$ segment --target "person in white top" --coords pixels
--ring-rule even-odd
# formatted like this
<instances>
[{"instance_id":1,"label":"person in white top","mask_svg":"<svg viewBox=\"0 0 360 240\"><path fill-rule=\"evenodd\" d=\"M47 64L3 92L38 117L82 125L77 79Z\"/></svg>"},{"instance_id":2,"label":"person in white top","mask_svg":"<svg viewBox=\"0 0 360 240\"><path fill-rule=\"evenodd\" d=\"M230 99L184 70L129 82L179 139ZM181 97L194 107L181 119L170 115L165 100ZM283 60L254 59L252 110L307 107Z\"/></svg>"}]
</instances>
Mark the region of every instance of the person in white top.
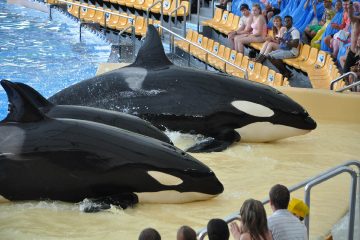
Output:
<instances>
[{"instance_id":1,"label":"person in white top","mask_svg":"<svg viewBox=\"0 0 360 240\"><path fill-rule=\"evenodd\" d=\"M251 33L252 31L251 25L253 21L253 16L250 11L249 7L247 4L243 4L240 6L240 10L242 14L242 15L239 22L239 27L236 31L232 31L228 34L228 38L230 42L231 48L234 49L234 38L242 35Z\"/></svg>"},{"instance_id":2,"label":"person in white top","mask_svg":"<svg viewBox=\"0 0 360 240\"><path fill-rule=\"evenodd\" d=\"M273 240L307 240L307 230L304 224L295 216L287 210L290 198L290 193L288 189L283 185L277 184L270 189L269 195L270 201L270 205L273 211L272 215L268 217L268 226L270 231L272 235Z\"/></svg>"}]
</instances>

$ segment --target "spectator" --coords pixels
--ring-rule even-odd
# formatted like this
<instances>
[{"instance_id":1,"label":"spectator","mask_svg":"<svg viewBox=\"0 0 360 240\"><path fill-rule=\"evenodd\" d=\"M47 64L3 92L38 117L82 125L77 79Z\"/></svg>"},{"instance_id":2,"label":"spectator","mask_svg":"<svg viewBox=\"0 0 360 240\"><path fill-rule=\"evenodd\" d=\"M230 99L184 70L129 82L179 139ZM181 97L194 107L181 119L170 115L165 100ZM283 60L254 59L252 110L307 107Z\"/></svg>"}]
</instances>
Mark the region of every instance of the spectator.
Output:
<instances>
[{"instance_id":1,"label":"spectator","mask_svg":"<svg viewBox=\"0 0 360 240\"><path fill-rule=\"evenodd\" d=\"M272 240L271 234L269 231L267 222L266 213L262 203L259 201L252 199L247 199L243 204L240 210L240 218L241 216L240 227L234 221L230 226L231 232L235 240Z\"/></svg>"},{"instance_id":2,"label":"spectator","mask_svg":"<svg viewBox=\"0 0 360 240\"><path fill-rule=\"evenodd\" d=\"M229 2L233 1L231 0L220 0L220 4L215 6L218 8L220 8L226 10L227 8L228 1Z\"/></svg>"},{"instance_id":3,"label":"spectator","mask_svg":"<svg viewBox=\"0 0 360 240\"><path fill-rule=\"evenodd\" d=\"M307 231L305 226L300 220L287 210L290 198L290 193L288 189L283 185L277 184L271 188L269 193L270 203L273 213L268 219L268 226L274 240L287 240L292 239L303 240L307 240Z\"/></svg>"},{"instance_id":4,"label":"spectator","mask_svg":"<svg viewBox=\"0 0 360 240\"><path fill-rule=\"evenodd\" d=\"M250 33L252 31L251 26L251 24L253 20L253 16L250 11L249 7L247 4L243 4L240 6L240 10L242 14L241 19L240 17L239 28L235 31L233 31L228 34L228 36L230 43L232 49L234 49L234 38L237 36L241 36L241 35Z\"/></svg>"},{"instance_id":5,"label":"spectator","mask_svg":"<svg viewBox=\"0 0 360 240\"><path fill-rule=\"evenodd\" d=\"M143 230L140 234L138 240L161 240L161 237L157 230L156 230L152 228L147 228Z\"/></svg>"},{"instance_id":6,"label":"spectator","mask_svg":"<svg viewBox=\"0 0 360 240\"><path fill-rule=\"evenodd\" d=\"M273 29L272 27L274 37L269 36L265 38L266 42L263 45L257 58L251 60L262 63L266 58L271 51L279 49L279 39L283 37L284 32L285 32L287 28L282 26L282 20L280 16L275 16L273 22Z\"/></svg>"},{"instance_id":7,"label":"spectator","mask_svg":"<svg viewBox=\"0 0 360 240\"><path fill-rule=\"evenodd\" d=\"M227 224L224 220L220 219L212 219L208 222L207 226L208 238L210 240L228 240L230 235L229 230Z\"/></svg>"},{"instance_id":8,"label":"spectator","mask_svg":"<svg viewBox=\"0 0 360 240\"><path fill-rule=\"evenodd\" d=\"M244 54L244 45L247 44L257 42L264 42L266 37L267 31L266 21L264 17L261 13L261 9L259 4L254 4L252 9L253 19L252 24L251 22L252 33L250 34L246 34L234 37L234 44L235 50L236 50L240 53Z\"/></svg>"},{"instance_id":9,"label":"spectator","mask_svg":"<svg viewBox=\"0 0 360 240\"><path fill-rule=\"evenodd\" d=\"M332 7L332 0L324 0L323 4L324 4L325 11L324 12L321 21L316 24L308 26L305 28L304 41L305 43L309 43L315 36L320 29L324 26L326 22L331 20L334 17L335 13L334 9ZM314 15L316 16L316 4L314 1L313 6Z\"/></svg>"},{"instance_id":10,"label":"spectator","mask_svg":"<svg viewBox=\"0 0 360 240\"><path fill-rule=\"evenodd\" d=\"M260 2L261 2L265 5L265 9L262 13L264 16L267 22L275 15L279 14L280 13L280 9L273 6L269 0L260 0ZM281 0L278 3L279 7L281 4Z\"/></svg>"},{"instance_id":11,"label":"spectator","mask_svg":"<svg viewBox=\"0 0 360 240\"><path fill-rule=\"evenodd\" d=\"M177 233L177 240L196 240L196 233L191 227L187 226L184 226L180 227Z\"/></svg>"},{"instance_id":12,"label":"spectator","mask_svg":"<svg viewBox=\"0 0 360 240\"><path fill-rule=\"evenodd\" d=\"M300 34L298 30L292 25L293 21L291 16L285 16L284 20L286 29L286 32L284 33L282 38L279 38L279 49L269 53L268 58L273 65L282 73L284 77L291 78L292 76L291 72L286 68L281 59L285 59L297 57L299 53Z\"/></svg>"},{"instance_id":13,"label":"spectator","mask_svg":"<svg viewBox=\"0 0 360 240\"><path fill-rule=\"evenodd\" d=\"M348 36L350 35L349 31L350 23L351 22L348 13L350 2L349 0L343 0L343 14L342 23L340 24L333 23L331 24L332 28L336 29L339 31L333 35L327 36L324 40L325 44L332 50L332 55L336 60L339 49L343 46L342 45L347 42Z\"/></svg>"}]
</instances>

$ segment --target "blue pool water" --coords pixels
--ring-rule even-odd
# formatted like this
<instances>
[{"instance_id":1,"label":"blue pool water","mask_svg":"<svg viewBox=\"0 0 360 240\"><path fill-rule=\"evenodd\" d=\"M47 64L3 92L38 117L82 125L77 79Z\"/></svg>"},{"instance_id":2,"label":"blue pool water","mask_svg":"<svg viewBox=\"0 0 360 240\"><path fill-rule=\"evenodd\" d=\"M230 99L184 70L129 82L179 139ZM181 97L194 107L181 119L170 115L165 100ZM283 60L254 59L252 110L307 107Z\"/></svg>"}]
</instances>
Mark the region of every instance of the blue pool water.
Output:
<instances>
[{"instance_id":1,"label":"blue pool water","mask_svg":"<svg viewBox=\"0 0 360 240\"><path fill-rule=\"evenodd\" d=\"M25 8L17 5L8 4L2 0L0 2L0 78L29 84L45 96L48 97L62 89L81 80L94 76L99 63L107 61L110 53L110 44L95 34L87 30L83 31L83 42L79 43L78 27L78 23L74 20L57 11L54 11L52 22L48 18L48 14L32 9ZM0 120L4 118L7 114L7 97L2 87L0 87Z\"/></svg>"}]
</instances>

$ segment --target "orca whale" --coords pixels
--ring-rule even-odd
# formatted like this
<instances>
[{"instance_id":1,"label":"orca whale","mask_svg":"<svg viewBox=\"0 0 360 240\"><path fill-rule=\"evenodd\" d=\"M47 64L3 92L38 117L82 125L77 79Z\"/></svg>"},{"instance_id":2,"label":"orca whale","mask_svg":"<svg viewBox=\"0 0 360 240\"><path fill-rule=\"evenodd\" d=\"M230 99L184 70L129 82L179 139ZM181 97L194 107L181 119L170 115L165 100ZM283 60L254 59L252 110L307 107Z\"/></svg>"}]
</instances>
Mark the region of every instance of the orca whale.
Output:
<instances>
[{"instance_id":1,"label":"orca whale","mask_svg":"<svg viewBox=\"0 0 360 240\"><path fill-rule=\"evenodd\" d=\"M158 128L204 135L213 139L198 144L187 150L191 152L201 152L222 151L235 141L256 142L268 142L307 133L316 128L316 123L304 108L284 94L269 86L219 73L175 66L167 57L155 26L150 25L144 42L134 63L128 66L111 71L80 82L62 90L48 99L55 104L69 104L90 106L131 113L149 121Z\"/></svg>"},{"instance_id":2,"label":"orca whale","mask_svg":"<svg viewBox=\"0 0 360 240\"><path fill-rule=\"evenodd\" d=\"M83 120L69 119L53 119L42 113L27 97L16 84L6 81L0 82L8 95L9 103L9 112L6 118L0 122L0 200L4 201L49 199L70 202L78 202L88 198L125 207L141 202L176 203L208 199L223 192L223 186L212 171L205 165L191 156L171 145L156 139L118 128L103 124Z\"/></svg>"},{"instance_id":3,"label":"orca whale","mask_svg":"<svg viewBox=\"0 0 360 240\"><path fill-rule=\"evenodd\" d=\"M173 144L167 135L152 125L147 121L143 120L140 118L129 114L113 111L96 108L82 106L62 105L56 105L51 103L38 92L30 86L20 82L15 83L33 104L37 107L47 116L51 118L67 118L92 121L120 128L157 139L168 143ZM1 81L7 81L6 79Z\"/></svg>"}]
</instances>

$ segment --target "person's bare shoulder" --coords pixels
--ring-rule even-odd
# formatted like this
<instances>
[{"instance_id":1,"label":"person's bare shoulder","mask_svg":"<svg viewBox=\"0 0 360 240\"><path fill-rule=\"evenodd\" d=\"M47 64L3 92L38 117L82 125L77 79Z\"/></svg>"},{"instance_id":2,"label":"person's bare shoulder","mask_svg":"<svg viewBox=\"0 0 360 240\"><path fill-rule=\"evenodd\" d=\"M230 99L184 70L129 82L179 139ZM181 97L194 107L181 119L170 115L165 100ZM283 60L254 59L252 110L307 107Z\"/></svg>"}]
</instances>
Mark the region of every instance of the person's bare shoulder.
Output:
<instances>
[{"instance_id":1,"label":"person's bare shoulder","mask_svg":"<svg viewBox=\"0 0 360 240\"><path fill-rule=\"evenodd\" d=\"M240 240L251 240L251 235L248 233L243 233L242 235L241 233Z\"/></svg>"}]
</instances>

